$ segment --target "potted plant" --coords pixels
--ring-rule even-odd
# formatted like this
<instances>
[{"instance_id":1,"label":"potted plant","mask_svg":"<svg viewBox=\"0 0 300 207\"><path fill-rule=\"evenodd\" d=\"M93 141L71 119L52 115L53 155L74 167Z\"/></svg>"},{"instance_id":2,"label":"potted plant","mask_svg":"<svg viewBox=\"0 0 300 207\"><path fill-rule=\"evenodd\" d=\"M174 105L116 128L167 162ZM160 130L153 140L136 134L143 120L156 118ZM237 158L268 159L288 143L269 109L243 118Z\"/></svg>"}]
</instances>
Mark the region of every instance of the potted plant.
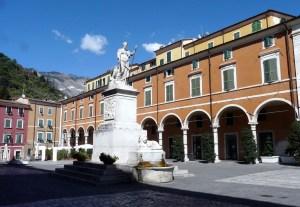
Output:
<instances>
[{"instance_id":1,"label":"potted plant","mask_svg":"<svg viewBox=\"0 0 300 207\"><path fill-rule=\"evenodd\" d=\"M256 145L251 129L247 128L244 128L241 132L241 143L243 150L243 158L246 163L250 163L254 164L256 163L257 155L257 149Z\"/></svg>"},{"instance_id":2,"label":"potted plant","mask_svg":"<svg viewBox=\"0 0 300 207\"><path fill-rule=\"evenodd\" d=\"M267 137L265 142L264 143L260 158L261 158L261 162L264 163L278 163L279 161L279 156L274 156L273 148L273 144L272 139L271 137Z\"/></svg>"},{"instance_id":3,"label":"potted plant","mask_svg":"<svg viewBox=\"0 0 300 207\"><path fill-rule=\"evenodd\" d=\"M108 154L102 153L101 153L99 157L100 161L101 161L105 164L103 165L113 165L119 158L116 156L112 156Z\"/></svg>"}]
</instances>

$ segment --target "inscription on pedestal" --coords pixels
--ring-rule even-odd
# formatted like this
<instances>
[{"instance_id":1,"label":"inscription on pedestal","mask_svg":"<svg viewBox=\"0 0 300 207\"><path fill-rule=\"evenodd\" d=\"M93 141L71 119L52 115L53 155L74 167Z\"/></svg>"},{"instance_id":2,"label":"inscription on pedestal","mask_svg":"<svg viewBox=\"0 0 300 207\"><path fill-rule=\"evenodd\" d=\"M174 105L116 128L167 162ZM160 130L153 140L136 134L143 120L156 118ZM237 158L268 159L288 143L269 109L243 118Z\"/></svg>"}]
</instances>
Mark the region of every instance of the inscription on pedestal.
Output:
<instances>
[{"instance_id":1,"label":"inscription on pedestal","mask_svg":"<svg viewBox=\"0 0 300 207\"><path fill-rule=\"evenodd\" d=\"M115 118L116 105L116 101L112 99L106 99L104 102L104 119L105 121L110 120L114 120Z\"/></svg>"}]
</instances>

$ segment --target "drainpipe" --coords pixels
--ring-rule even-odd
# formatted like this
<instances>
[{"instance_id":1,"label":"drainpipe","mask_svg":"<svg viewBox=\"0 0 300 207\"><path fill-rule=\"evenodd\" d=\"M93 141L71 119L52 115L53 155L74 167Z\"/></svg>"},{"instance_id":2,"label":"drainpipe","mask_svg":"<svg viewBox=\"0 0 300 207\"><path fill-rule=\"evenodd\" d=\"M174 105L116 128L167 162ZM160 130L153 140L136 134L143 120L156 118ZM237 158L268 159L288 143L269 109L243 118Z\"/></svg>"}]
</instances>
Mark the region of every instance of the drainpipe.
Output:
<instances>
[{"instance_id":1,"label":"drainpipe","mask_svg":"<svg viewBox=\"0 0 300 207\"><path fill-rule=\"evenodd\" d=\"M33 127L34 125L33 136L33 140L32 145L34 149L34 144L35 140L36 136L35 138L36 130L36 109L37 107L35 102L34 106L35 110L34 111L34 120Z\"/></svg>"},{"instance_id":2,"label":"drainpipe","mask_svg":"<svg viewBox=\"0 0 300 207\"><path fill-rule=\"evenodd\" d=\"M54 127L54 136L53 143L53 147L55 147L55 142L56 138L55 140L56 137L57 125L56 121L57 122L56 118L57 120L57 104L55 107L55 113L54 124L55 122Z\"/></svg>"},{"instance_id":3,"label":"drainpipe","mask_svg":"<svg viewBox=\"0 0 300 207\"><path fill-rule=\"evenodd\" d=\"M62 114L63 108L63 104L60 104L60 118L59 123L60 121L59 128L59 136L58 134L59 138L59 144L62 144L60 143L61 141L62 136L61 138L62 135L62 120L63 112Z\"/></svg>"},{"instance_id":4,"label":"drainpipe","mask_svg":"<svg viewBox=\"0 0 300 207\"><path fill-rule=\"evenodd\" d=\"M208 70L209 68L209 99L210 107L209 105L210 109L210 113L211 121L210 119L211 123L211 127L210 128L212 133L213 116L212 113L212 93L211 78L211 60L210 51L208 51L208 61L209 65Z\"/></svg>"},{"instance_id":5,"label":"drainpipe","mask_svg":"<svg viewBox=\"0 0 300 207\"><path fill-rule=\"evenodd\" d=\"M286 24L287 23L283 24L285 28L285 40L286 48L287 60L288 72L289 80L290 96L292 105L295 110L295 105L294 94L294 90L292 74L291 69L291 59L290 55L289 38L289 33L288 28ZM299 104L297 99L297 111L299 115ZM297 114L295 114L295 118L297 118ZM296 94L298 89L296 87ZM295 73L295 77L297 77L296 75Z\"/></svg>"},{"instance_id":6,"label":"drainpipe","mask_svg":"<svg viewBox=\"0 0 300 207\"><path fill-rule=\"evenodd\" d=\"M157 98L156 103L156 115L157 125L157 129L161 126L158 126L159 122L158 115L158 87L159 89L158 84L158 66L156 69L156 85L157 83L156 90L156 100Z\"/></svg>"}]
</instances>

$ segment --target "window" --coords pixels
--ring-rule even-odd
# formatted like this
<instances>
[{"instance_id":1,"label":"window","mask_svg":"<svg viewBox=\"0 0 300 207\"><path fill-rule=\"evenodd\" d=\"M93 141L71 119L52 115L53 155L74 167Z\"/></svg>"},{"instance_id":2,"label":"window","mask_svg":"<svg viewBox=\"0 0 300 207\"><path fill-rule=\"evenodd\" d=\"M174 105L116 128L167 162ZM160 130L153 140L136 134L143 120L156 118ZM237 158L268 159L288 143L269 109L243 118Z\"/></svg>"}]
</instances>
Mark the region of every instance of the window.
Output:
<instances>
[{"instance_id":1,"label":"window","mask_svg":"<svg viewBox=\"0 0 300 207\"><path fill-rule=\"evenodd\" d=\"M171 51L170 51L168 52L167 53L167 63L171 62Z\"/></svg>"},{"instance_id":2,"label":"window","mask_svg":"<svg viewBox=\"0 0 300 207\"><path fill-rule=\"evenodd\" d=\"M105 85L105 78L103 78L103 79L102 82L103 80L103 85Z\"/></svg>"},{"instance_id":3,"label":"window","mask_svg":"<svg viewBox=\"0 0 300 207\"><path fill-rule=\"evenodd\" d=\"M89 117L92 117L93 115L93 105L89 105Z\"/></svg>"},{"instance_id":4,"label":"window","mask_svg":"<svg viewBox=\"0 0 300 207\"><path fill-rule=\"evenodd\" d=\"M86 85L88 86L88 92L90 89L90 84Z\"/></svg>"},{"instance_id":5,"label":"window","mask_svg":"<svg viewBox=\"0 0 300 207\"><path fill-rule=\"evenodd\" d=\"M276 54L270 54L262 57L261 59L262 75L263 83L269 83L280 80L280 68L279 57L279 53L274 53Z\"/></svg>"},{"instance_id":6,"label":"window","mask_svg":"<svg viewBox=\"0 0 300 207\"><path fill-rule=\"evenodd\" d=\"M75 116L75 112L74 108L71 112L71 120L74 120Z\"/></svg>"},{"instance_id":7,"label":"window","mask_svg":"<svg viewBox=\"0 0 300 207\"><path fill-rule=\"evenodd\" d=\"M214 45L214 43L213 42L209 42L208 45L208 49L212 48Z\"/></svg>"},{"instance_id":8,"label":"window","mask_svg":"<svg viewBox=\"0 0 300 207\"><path fill-rule=\"evenodd\" d=\"M252 25L252 32L256 32L261 30L261 22L258 20L257 20L253 22Z\"/></svg>"},{"instance_id":9,"label":"window","mask_svg":"<svg viewBox=\"0 0 300 207\"><path fill-rule=\"evenodd\" d=\"M15 155L14 155L16 160L20 160L21 158L21 151L19 150L15 150Z\"/></svg>"},{"instance_id":10,"label":"window","mask_svg":"<svg viewBox=\"0 0 300 207\"><path fill-rule=\"evenodd\" d=\"M144 105L146 106L150 106L152 103L152 88L150 87L146 88L145 87L144 94Z\"/></svg>"},{"instance_id":11,"label":"window","mask_svg":"<svg viewBox=\"0 0 300 207\"><path fill-rule=\"evenodd\" d=\"M18 111L19 112L19 116L23 117L24 115L24 108L19 108Z\"/></svg>"},{"instance_id":12,"label":"window","mask_svg":"<svg viewBox=\"0 0 300 207\"><path fill-rule=\"evenodd\" d=\"M47 132L46 135L47 142L50 142L51 144L52 140L52 132Z\"/></svg>"},{"instance_id":13,"label":"window","mask_svg":"<svg viewBox=\"0 0 300 207\"><path fill-rule=\"evenodd\" d=\"M12 128L12 120L10 119L4 119L4 128Z\"/></svg>"},{"instance_id":14,"label":"window","mask_svg":"<svg viewBox=\"0 0 300 207\"><path fill-rule=\"evenodd\" d=\"M12 113L12 107L8 106L6 108L6 114L7 114L11 115Z\"/></svg>"},{"instance_id":15,"label":"window","mask_svg":"<svg viewBox=\"0 0 300 207\"><path fill-rule=\"evenodd\" d=\"M39 112L42 116L44 113L44 108L43 107L39 107Z\"/></svg>"},{"instance_id":16,"label":"window","mask_svg":"<svg viewBox=\"0 0 300 207\"><path fill-rule=\"evenodd\" d=\"M37 132L37 142L42 143L44 143L44 133L42 132Z\"/></svg>"},{"instance_id":17,"label":"window","mask_svg":"<svg viewBox=\"0 0 300 207\"><path fill-rule=\"evenodd\" d=\"M234 66L230 65L232 66L228 66L221 69L222 75L222 83L223 83L222 87L223 91L227 91L231 90L236 89L236 76L235 72L236 70L235 66Z\"/></svg>"},{"instance_id":18,"label":"window","mask_svg":"<svg viewBox=\"0 0 300 207\"><path fill-rule=\"evenodd\" d=\"M95 83L93 81L92 86L93 91L95 88Z\"/></svg>"},{"instance_id":19,"label":"window","mask_svg":"<svg viewBox=\"0 0 300 207\"><path fill-rule=\"evenodd\" d=\"M44 120L43 119L39 119L38 122L39 129L40 128L44 128Z\"/></svg>"},{"instance_id":20,"label":"window","mask_svg":"<svg viewBox=\"0 0 300 207\"><path fill-rule=\"evenodd\" d=\"M93 100L94 98L93 94L92 96L91 94L89 97L89 100Z\"/></svg>"},{"instance_id":21,"label":"window","mask_svg":"<svg viewBox=\"0 0 300 207\"><path fill-rule=\"evenodd\" d=\"M100 114L103 115L104 113L104 102L100 102Z\"/></svg>"},{"instance_id":22,"label":"window","mask_svg":"<svg viewBox=\"0 0 300 207\"><path fill-rule=\"evenodd\" d=\"M223 52L223 57L225 61L231 59L232 57L232 50L228 49Z\"/></svg>"},{"instance_id":23,"label":"window","mask_svg":"<svg viewBox=\"0 0 300 207\"><path fill-rule=\"evenodd\" d=\"M190 95L191 97L200 96L201 94L201 76L199 75L195 75L197 76L192 76L190 79Z\"/></svg>"},{"instance_id":24,"label":"window","mask_svg":"<svg viewBox=\"0 0 300 207\"><path fill-rule=\"evenodd\" d=\"M50 106L48 109L48 115L52 115L52 108Z\"/></svg>"},{"instance_id":25,"label":"window","mask_svg":"<svg viewBox=\"0 0 300 207\"><path fill-rule=\"evenodd\" d=\"M80 106L79 113L79 118L82 119L83 117L83 109L85 108L81 107Z\"/></svg>"},{"instance_id":26,"label":"window","mask_svg":"<svg viewBox=\"0 0 300 207\"><path fill-rule=\"evenodd\" d=\"M188 51L186 52L185 53L185 57L189 56L189 51Z\"/></svg>"},{"instance_id":27,"label":"window","mask_svg":"<svg viewBox=\"0 0 300 207\"><path fill-rule=\"evenodd\" d=\"M63 120L66 121L67 121L67 111L64 111L64 113Z\"/></svg>"},{"instance_id":28,"label":"window","mask_svg":"<svg viewBox=\"0 0 300 207\"><path fill-rule=\"evenodd\" d=\"M268 48L274 46L274 38L270 36L266 37L265 37L263 41L263 48Z\"/></svg>"},{"instance_id":29,"label":"window","mask_svg":"<svg viewBox=\"0 0 300 207\"><path fill-rule=\"evenodd\" d=\"M8 143L12 143L12 138L11 134L4 134L3 137L3 143L10 144Z\"/></svg>"},{"instance_id":30,"label":"window","mask_svg":"<svg viewBox=\"0 0 300 207\"><path fill-rule=\"evenodd\" d=\"M160 65L163 65L164 63L164 59L160 59Z\"/></svg>"},{"instance_id":31,"label":"window","mask_svg":"<svg viewBox=\"0 0 300 207\"><path fill-rule=\"evenodd\" d=\"M197 60L193 60L192 63L192 70L195 70L199 68L199 61Z\"/></svg>"},{"instance_id":32,"label":"window","mask_svg":"<svg viewBox=\"0 0 300 207\"><path fill-rule=\"evenodd\" d=\"M156 61L151 61L150 63L150 67L152 67L156 66Z\"/></svg>"},{"instance_id":33,"label":"window","mask_svg":"<svg viewBox=\"0 0 300 207\"><path fill-rule=\"evenodd\" d=\"M141 69L143 72L146 68L147 67L143 64L141 67Z\"/></svg>"},{"instance_id":34,"label":"window","mask_svg":"<svg viewBox=\"0 0 300 207\"><path fill-rule=\"evenodd\" d=\"M18 119L17 122L17 128L22 129L23 129L23 120L22 119Z\"/></svg>"},{"instance_id":35,"label":"window","mask_svg":"<svg viewBox=\"0 0 300 207\"><path fill-rule=\"evenodd\" d=\"M16 144L21 144L23 140L23 134L16 134L15 141Z\"/></svg>"},{"instance_id":36,"label":"window","mask_svg":"<svg viewBox=\"0 0 300 207\"><path fill-rule=\"evenodd\" d=\"M226 116L226 125L229 126L230 126L234 125L234 117L233 113L227 113Z\"/></svg>"},{"instance_id":37,"label":"window","mask_svg":"<svg viewBox=\"0 0 300 207\"><path fill-rule=\"evenodd\" d=\"M173 69L167 69L164 71L164 75L165 77L169 77L173 75Z\"/></svg>"},{"instance_id":38,"label":"window","mask_svg":"<svg viewBox=\"0 0 300 207\"><path fill-rule=\"evenodd\" d=\"M233 34L233 38L234 40L240 38L240 32L236 32Z\"/></svg>"},{"instance_id":39,"label":"window","mask_svg":"<svg viewBox=\"0 0 300 207\"><path fill-rule=\"evenodd\" d=\"M151 81L151 75L145 77L145 81L146 83L150 83Z\"/></svg>"},{"instance_id":40,"label":"window","mask_svg":"<svg viewBox=\"0 0 300 207\"><path fill-rule=\"evenodd\" d=\"M168 102L169 102L174 100L174 82L167 82L165 85L165 101Z\"/></svg>"},{"instance_id":41,"label":"window","mask_svg":"<svg viewBox=\"0 0 300 207\"><path fill-rule=\"evenodd\" d=\"M49 129L52 129L53 128L53 124L51 119L48 119L47 121L47 125Z\"/></svg>"}]
</instances>

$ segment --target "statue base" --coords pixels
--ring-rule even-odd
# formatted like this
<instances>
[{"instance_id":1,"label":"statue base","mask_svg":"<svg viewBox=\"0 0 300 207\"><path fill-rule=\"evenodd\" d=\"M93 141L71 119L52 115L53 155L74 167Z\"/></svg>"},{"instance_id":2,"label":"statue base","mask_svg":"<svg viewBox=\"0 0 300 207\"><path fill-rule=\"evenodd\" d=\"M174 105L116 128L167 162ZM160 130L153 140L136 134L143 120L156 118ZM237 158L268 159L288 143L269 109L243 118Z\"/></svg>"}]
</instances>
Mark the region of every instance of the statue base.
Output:
<instances>
[{"instance_id":1,"label":"statue base","mask_svg":"<svg viewBox=\"0 0 300 207\"><path fill-rule=\"evenodd\" d=\"M146 131L142 130L140 126L136 121L136 97L138 93L134 88L120 82L111 82L107 90L103 92L104 100L104 121L94 133L92 162L100 162L99 155L103 153L118 157L117 164L125 164L136 165L140 160L149 161L160 161L164 156L164 152L156 141L147 141Z\"/></svg>"}]
</instances>

